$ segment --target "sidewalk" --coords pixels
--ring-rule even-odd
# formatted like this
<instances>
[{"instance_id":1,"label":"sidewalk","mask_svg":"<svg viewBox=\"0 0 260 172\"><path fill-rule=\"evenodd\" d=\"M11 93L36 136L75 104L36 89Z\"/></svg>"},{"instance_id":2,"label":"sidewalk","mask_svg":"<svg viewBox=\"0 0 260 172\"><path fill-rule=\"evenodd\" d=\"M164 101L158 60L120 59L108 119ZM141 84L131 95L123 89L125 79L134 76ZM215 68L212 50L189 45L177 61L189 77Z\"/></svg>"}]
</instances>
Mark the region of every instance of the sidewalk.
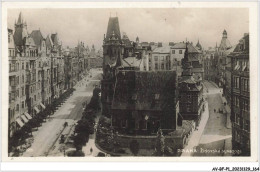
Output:
<instances>
[{"instance_id":1,"label":"sidewalk","mask_svg":"<svg viewBox=\"0 0 260 172\"><path fill-rule=\"evenodd\" d=\"M86 145L86 146L83 147L82 150L85 154L85 156L97 156L99 152L104 152L101 150L97 147L96 148L95 140L96 134L96 130L93 131L95 131L94 134L93 134L89 136L89 140ZM97 115L96 119L95 117L95 121L97 124L101 115L101 112L98 112ZM92 150L92 154L90 151L91 147L93 151Z\"/></svg>"},{"instance_id":2,"label":"sidewalk","mask_svg":"<svg viewBox=\"0 0 260 172\"><path fill-rule=\"evenodd\" d=\"M221 95L220 94L221 97L224 108L223 107L224 112L222 113L226 114L227 119L226 120L226 128L230 129L231 127L230 114L231 116L231 109L229 105L228 106L227 101L225 97ZM224 106L224 103L226 103L226 106Z\"/></svg>"},{"instance_id":3,"label":"sidewalk","mask_svg":"<svg viewBox=\"0 0 260 172\"><path fill-rule=\"evenodd\" d=\"M189 141L186 147L184 147L184 151L185 150L181 155L182 156L192 156L194 148L195 150L197 145L198 146L200 139L203 133L205 127L207 123L209 116L208 102L206 102L205 105L205 110L202 114L200 123L198 127L198 130L193 131L191 136L190 137Z\"/></svg>"}]
</instances>

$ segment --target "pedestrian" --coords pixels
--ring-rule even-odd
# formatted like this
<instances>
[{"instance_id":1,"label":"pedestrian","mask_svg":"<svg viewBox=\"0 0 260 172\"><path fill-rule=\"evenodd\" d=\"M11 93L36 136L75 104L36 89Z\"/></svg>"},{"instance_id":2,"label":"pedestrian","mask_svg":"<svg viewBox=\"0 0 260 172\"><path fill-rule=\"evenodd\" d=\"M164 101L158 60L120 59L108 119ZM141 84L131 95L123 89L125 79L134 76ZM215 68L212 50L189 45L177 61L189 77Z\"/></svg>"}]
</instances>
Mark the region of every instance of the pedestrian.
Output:
<instances>
[{"instance_id":1,"label":"pedestrian","mask_svg":"<svg viewBox=\"0 0 260 172\"><path fill-rule=\"evenodd\" d=\"M93 151L92 147L91 146L90 151L91 155Z\"/></svg>"},{"instance_id":2,"label":"pedestrian","mask_svg":"<svg viewBox=\"0 0 260 172\"><path fill-rule=\"evenodd\" d=\"M216 112L216 109L214 109L214 112Z\"/></svg>"}]
</instances>

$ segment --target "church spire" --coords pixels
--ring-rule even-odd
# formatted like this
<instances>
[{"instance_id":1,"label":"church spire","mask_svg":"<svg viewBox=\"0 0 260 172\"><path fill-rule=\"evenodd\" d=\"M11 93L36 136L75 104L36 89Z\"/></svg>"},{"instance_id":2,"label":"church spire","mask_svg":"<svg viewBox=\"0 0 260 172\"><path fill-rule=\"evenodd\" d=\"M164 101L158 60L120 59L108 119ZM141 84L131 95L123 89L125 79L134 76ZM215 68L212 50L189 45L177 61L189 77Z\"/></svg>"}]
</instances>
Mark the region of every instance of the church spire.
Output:
<instances>
[{"instance_id":1,"label":"church spire","mask_svg":"<svg viewBox=\"0 0 260 172\"><path fill-rule=\"evenodd\" d=\"M184 56L185 63L186 62L188 61L188 49L187 44L188 44L186 40L186 46Z\"/></svg>"},{"instance_id":2,"label":"church spire","mask_svg":"<svg viewBox=\"0 0 260 172\"><path fill-rule=\"evenodd\" d=\"M23 19L22 14L20 11L18 19L17 24L22 24L23 23Z\"/></svg>"},{"instance_id":3,"label":"church spire","mask_svg":"<svg viewBox=\"0 0 260 172\"><path fill-rule=\"evenodd\" d=\"M227 38L227 32L224 28L223 35L222 39L223 38Z\"/></svg>"}]
</instances>

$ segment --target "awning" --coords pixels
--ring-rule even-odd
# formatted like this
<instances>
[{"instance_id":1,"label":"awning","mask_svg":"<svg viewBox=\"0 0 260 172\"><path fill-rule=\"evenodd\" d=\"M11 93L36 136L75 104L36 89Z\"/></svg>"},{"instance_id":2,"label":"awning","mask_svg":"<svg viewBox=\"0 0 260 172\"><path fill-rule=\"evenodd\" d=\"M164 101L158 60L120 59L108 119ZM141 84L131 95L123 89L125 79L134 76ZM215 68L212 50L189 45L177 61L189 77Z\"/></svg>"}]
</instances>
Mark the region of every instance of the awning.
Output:
<instances>
[{"instance_id":1,"label":"awning","mask_svg":"<svg viewBox=\"0 0 260 172\"><path fill-rule=\"evenodd\" d=\"M36 107L33 108L35 109L38 114L40 111L37 107Z\"/></svg>"},{"instance_id":2,"label":"awning","mask_svg":"<svg viewBox=\"0 0 260 172\"><path fill-rule=\"evenodd\" d=\"M19 125L21 128L24 124L19 117L18 119L17 117L16 121Z\"/></svg>"},{"instance_id":3,"label":"awning","mask_svg":"<svg viewBox=\"0 0 260 172\"><path fill-rule=\"evenodd\" d=\"M40 104L43 109L45 109L46 108L41 102Z\"/></svg>"},{"instance_id":4,"label":"awning","mask_svg":"<svg viewBox=\"0 0 260 172\"><path fill-rule=\"evenodd\" d=\"M26 112L25 111L25 115L28 119L32 119L32 117Z\"/></svg>"},{"instance_id":5,"label":"awning","mask_svg":"<svg viewBox=\"0 0 260 172\"><path fill-rule=\"evenodd\" d=\"M28 120L23 114L21 117L26 124L28 121Z\"/></svg>"}]
</instances>

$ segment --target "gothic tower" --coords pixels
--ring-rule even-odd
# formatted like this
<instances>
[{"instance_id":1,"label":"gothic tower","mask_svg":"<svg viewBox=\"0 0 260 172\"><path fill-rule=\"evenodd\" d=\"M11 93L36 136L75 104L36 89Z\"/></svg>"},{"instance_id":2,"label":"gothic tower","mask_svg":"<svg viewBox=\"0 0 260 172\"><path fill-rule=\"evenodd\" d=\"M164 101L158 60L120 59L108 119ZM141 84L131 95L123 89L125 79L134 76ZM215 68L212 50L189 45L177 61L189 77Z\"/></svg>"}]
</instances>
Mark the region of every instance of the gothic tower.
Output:
<instances>
[{"instance_id":1,"label":"gothic tower","mask_svg":"<svg viewBox=\"0 0 260 172\"><path fill-rule=\"evenodd\" d=\"M184 57L182 60L182 70L183 68L182 76L192 76L191 67L192 69L191 62L189 60L188 53L188 49L187 45L188 47L187 43L188 44L186 41L186 47Z\"/></svg>"},{"instance_id":2,"label":"gothic tower","mask_svg":"<svg viewBox=\"0 0 260 172\"><path fill-rule=\"evenodd\" d=\"M24 38L28 36L27 25L25 21L24 22L23 18L21 11L18 18L18 20L19 21L15 22L15 26L14 39L15 44L19 50L21 53L23 48L24 43L25 39Z\"/></svg>"},{"instance_id":3,"label":"gothic tower","mask_svg":"<svg viewBox=\"0 0 260 172\"><path fill-rule=\"evenodd\" d=\"M118 17L110 17L108 23L107 32L105 36L104 34L103 47L103 79L101 82L101 93L102 111L102 115L109 117L111 116L110 111L113 98L113 93L115 84L115 80L116 70L118 66L121 66L122 62L121 62L123 54L123 46L120 31Z\"/></svg>"},{"instance_id":4,"label":"gothic tower","mask_svg":"<svg viewBox=\"0 0 260 172\"><path fill-rule=\"evenodd\" d=\"M118 17L110 17L108 23L107 32L105 36L104 34L103 47L103 71L104 79L106 79L110 77L111 76L109 76L112 71L112 68L116 68L116 67L121 65L121 62L123 50L121 37L119 25Z\"/></svg>"}]
</instances>

